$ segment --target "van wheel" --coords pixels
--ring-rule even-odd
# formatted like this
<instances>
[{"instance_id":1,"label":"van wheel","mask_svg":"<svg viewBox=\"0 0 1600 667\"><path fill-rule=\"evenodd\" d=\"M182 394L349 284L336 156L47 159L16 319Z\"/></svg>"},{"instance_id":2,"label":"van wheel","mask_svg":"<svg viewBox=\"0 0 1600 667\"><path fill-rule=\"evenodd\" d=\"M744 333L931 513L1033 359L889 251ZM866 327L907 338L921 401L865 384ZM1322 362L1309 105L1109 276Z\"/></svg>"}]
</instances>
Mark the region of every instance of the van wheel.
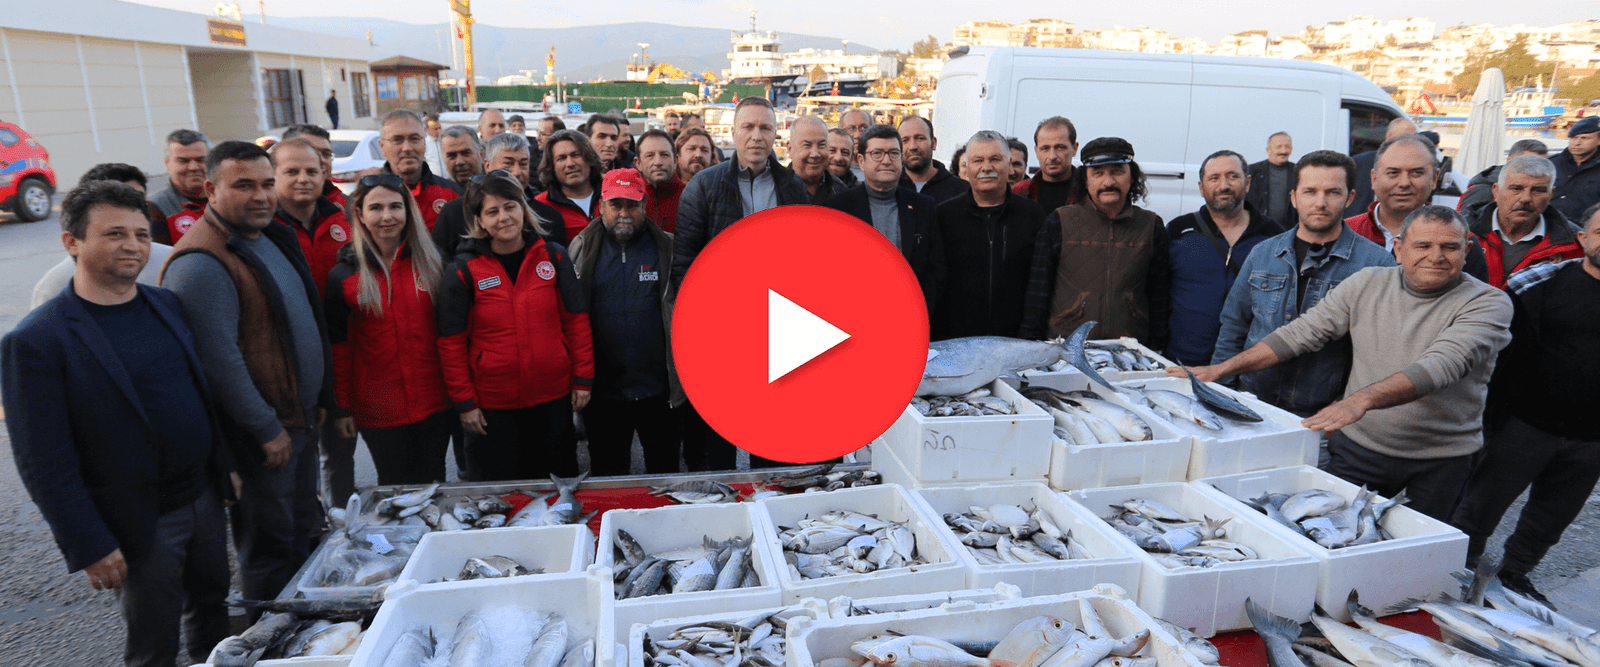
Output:
<instances>
[{"instance_id":1,"label":"van wheel","mask_svg":"<svg viewBox=\"0 0 1600 667\"><path fill-rule=\"evenodd\" d=\"M36 179L27 179L20 185L13 201L12 209L18 219L24 222L34 222L48 218L52 208L52 198L47 185Z\"/></svg>"}]
</instances>

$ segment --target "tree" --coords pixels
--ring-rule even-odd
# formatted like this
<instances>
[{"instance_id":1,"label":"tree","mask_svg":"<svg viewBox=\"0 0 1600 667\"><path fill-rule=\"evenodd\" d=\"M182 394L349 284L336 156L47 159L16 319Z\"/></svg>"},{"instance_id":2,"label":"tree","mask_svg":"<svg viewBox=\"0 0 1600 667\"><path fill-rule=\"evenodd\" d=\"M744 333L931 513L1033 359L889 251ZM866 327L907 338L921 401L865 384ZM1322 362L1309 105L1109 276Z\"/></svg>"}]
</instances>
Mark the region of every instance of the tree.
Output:
<instances>
[{"instance_id":1,"label":"tree","mask_svg":"<svg viewBox=\"0 0 1600 667\"><path fill-rule=\"evenodd\" d=\"M1458 89L1469 92L1475 90L1479 79L1484 70L1493 67L1501 68L1509 89L1521 85L1524 78L1550 75L1554 68L1553 64L1545 62L1530 53L1528 47L1528 34L1521 33L1501 52L1492 52L1485 50L1473 52L1469 51L1463 72L1454 78L1453 83Z\"/></svg>"},{"instance_id":2,"label":"tree","mask_svg":"<svg viewBox=\"0 0 1600 667\"><path fill-rule=\"evenodd\" d=\"M911 49L911 56L915 58L932 58L940 56L940 42L935 36L929 35L925 39L915 42Z\"/></svg>"},{"instance_id":3,"label":"tree","mask_svg":"<svg viewBox=\"0 0 1600 667\"><path fill-rule=\"evenodd\" d=\"M1568 85L1560 90L1560 95L1571 100L1574 106L1585 106L1592 100L1600 99L1600 72L1596 72Z\"/></svg>"}]
</instances>

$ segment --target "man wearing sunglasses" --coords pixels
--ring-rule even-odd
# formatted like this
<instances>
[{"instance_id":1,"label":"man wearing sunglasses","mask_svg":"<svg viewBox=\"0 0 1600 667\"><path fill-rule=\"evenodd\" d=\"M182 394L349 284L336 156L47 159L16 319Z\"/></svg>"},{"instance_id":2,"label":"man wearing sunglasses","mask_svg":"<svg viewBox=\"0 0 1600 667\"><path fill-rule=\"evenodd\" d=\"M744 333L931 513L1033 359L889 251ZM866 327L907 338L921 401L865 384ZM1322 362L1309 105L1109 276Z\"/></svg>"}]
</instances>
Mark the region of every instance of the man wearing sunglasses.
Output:
<instances>
[{"instance_id":1,"label":"man wearing sunglasses","mask_svg":"<svg viewBox=\"0 0 1600 667\"><path fill-rule=\"evenodd\" d=\"M381 120L380 149L386 160L383 171L400 177L416 200L428 229L432 230L445 203L462 196L462 191L453 181L433 173L426 163L426 129L421 117L415 112L403 108L387 113Z\"/></svg>"}]
</instances>

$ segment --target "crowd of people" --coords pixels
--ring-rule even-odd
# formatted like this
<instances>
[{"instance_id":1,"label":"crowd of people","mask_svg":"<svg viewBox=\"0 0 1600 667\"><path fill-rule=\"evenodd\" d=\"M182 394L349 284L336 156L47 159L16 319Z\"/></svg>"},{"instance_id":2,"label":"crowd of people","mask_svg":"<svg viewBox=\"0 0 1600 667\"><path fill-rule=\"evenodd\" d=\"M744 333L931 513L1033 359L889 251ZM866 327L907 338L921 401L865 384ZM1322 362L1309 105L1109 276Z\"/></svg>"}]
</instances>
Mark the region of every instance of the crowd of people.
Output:
<instances>
[{"instance_id":1,"label":"crowd of people","mask_svg":"<svg viewBox=\"0 0 1600 667\"><path fill-rule=\"evenodd\" d=\"M1597 397L1600 340L1600 121L1588 118L1571 128L1568 148L1550 159L1539 142L1519 142L1507 163L1478 176L1457 210L1432 203L1441 167L1436 143L1402 118L1369 155L1317 149L1292 162L1293 137L1268 135L1262 162L1222 148L1199 165L1200 209L1169 221L1139 205L1147 190L1134 143L1114 136L1079 143L1078 128L1065 116L1042 119L1031 137L1037 172L1026 174L1030 145L990 130L969 137L943 165L932 120L911 115L892 127L854 109L832 126L808 116L791 123L787 163L777 158L778 118L765 98L747 97L735 109L732 155L725 159L698 117L668 114L665 128L634 134L627 119L597 113L578 128L485 110L475 129L398 109L379 121L384 167L345 193L333 185L328 131L295 125L270 149L179 129L165 141L168 187L147 195L145 175L125 164L95 166L65 198L60 215L68 258L39 283L35 310L2 341L4 406L18 468L73 571L84 570L94 588L119 589L128 627L127 664L173 664L183 619L195 662L220 638L228 576L222 521L231 520L246 598L273 598L321 539L323 509L351 493L357 435L366 442L382 485L443 482L452 451L461 480L490 481L577 474L582 439L595 475L628 474L637 437L647 473L734 469L738 450L700 417L676 380L669 344L674 293L704 247L741 219L776 206L819 205L845 212L884 234L915 272L927 303L931 340L983 335L1053 339L1095 320L1094 338L1132 337L1212 380L1233 384L1329 433L1326 469L1466 530L1475 560L1513 498L1533 487L1500 575L1513 589L1538 597L1527 576L1581 508L1600 473L1600 432L1580 411Z\"/></svg>"}]
</instances>

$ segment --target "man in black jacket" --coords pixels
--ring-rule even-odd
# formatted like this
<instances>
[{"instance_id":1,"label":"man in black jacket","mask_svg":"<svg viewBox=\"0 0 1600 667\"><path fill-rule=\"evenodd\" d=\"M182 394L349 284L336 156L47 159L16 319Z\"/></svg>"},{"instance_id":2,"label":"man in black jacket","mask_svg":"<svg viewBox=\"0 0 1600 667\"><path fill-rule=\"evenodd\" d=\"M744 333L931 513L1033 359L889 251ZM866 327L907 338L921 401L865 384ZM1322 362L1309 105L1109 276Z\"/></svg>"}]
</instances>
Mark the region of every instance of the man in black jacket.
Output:
<instances>
[{"instance_id":1,"label":"man in black jacket","mask_svg":"<svg viewBox=\"0 0 1600 667\"><path fill-rule=\"evenodd\" d=\"M803 116L792 122L788 148L791 167L806 186L809 194L809 204L822 205L832 197L844 191L847 187L841 179L829 171L829 132L825 123L813 116Z\"/></svg>"},{"instance_id":2,"label":"man in black jacket","mask_svg":"<svg viewBox=\"0 0 1600 667\"><path fill-rule=\"evenodd\" d=\"M1569 219L1577 219L1579 215L1600 201L1600 117L1590 116L1575 123L1569 128L1567 148L1551 159L1558 171L1551 205L1561 212Z\"/></svg>"},{"instance_id":3,"label":"man in black jacket","mask_svg":"<svg viewBox=\"0 0 1600 667\"><path fill-rule=\"evenodd\" d=\"M941 204L967 191L971 187L967 182L956 177L932 157L937 144L931 120L918 116L911 116L901 121L898 130L900 138L904 170L899 185L933 198L935 202Z\"/></svg>"},{"instance_id":4,"label":"man in black jacket","mask_svg":"<svg viewBox=\"0 0 1600 667\"><path fill-rule=\"evenodd\" d=\"M1267 159L1248 166L1250 188L1245 200L1258 211L1287 228L1298 224L1295 209L1290 201L1290 194L1295 188L1295 163L1288 159L1293 151L1292 137L1286 132L1277 132L1270 136L1267 148Z\"/></svg>"},{"instance_id":5,"label":"man in black jacket","mask_svg":"<svg viewBox=\"0 0 1600 667\"><path fill-rule=\"evenodd\" d=\"M930 313L937 302L944 275L944 253L935 218L936 206L931 198L898 185L900 177L900 139L894 128L886 125L875 125L866 130L859 141L864 175L863 184L833 196L823 205L852 215L880 231L901 251L917 277Z\"/></svg>"},{"instance_id":6,"label":"man in black jacket","mask_svg":"<svg viewBox=\"0 0 1600 667\"><path fill-rule=\"evenodd\" d=\"M559 211L536 198L542 191L532 179L531 144L524 136L512 133L501 133L488 142L480 170L464 184L464 189L482 181L482 174L491 171L502 172L513 177L523 186L527 205L536 216L547 223L545 238L564 245L568 242L562 216ZM465 197L461 197L444 204L430 234L443 259L453 261L459 247L464 244L467 227L464 212Z\"/></svg>"},{"instance_id":7,"label":"man in black jacket","mask_svg":"<svg viewBox=\"0 0 1600 667\"><path fill-rule=\"evenodd\" d=\"M735 158L706 168L695 175L681 195L674 237L674 255L669 287L674 295L696 257L717 235L747 216L775 207L809 203L809 197L804 183L789 169L781 165L773 154L778 122L770 104L764 97L750 96L742 99L735 110L733 134ZM736 453L732 444L713 431L689 404L684 403L684 457L691 471L728 470L735 468ZM775 465L753 455L752 467Z\"/></svg>"},{"instance_id":8,"label":"man in black jacket","mask_svg":"<svg viewBox=\"0 0 1600 667\"><path fill-rule=\"evenodd\" d=\"M178 656L180 618L188 629L188 664L203 660L210 648L229 634L224 602L230 586L222 499L233 499L239 490L232 460L214 420L211 396L182 306L170 291L135 283L150 254L151 225L142 193L118 181L87 181L68 194L62 205L63 243L76 262L70 286L24 318L3 340L3 400L12 450L22 482L48 524L71 572L82 570L94 590L117 590L126 630L125 664L171 667Z\"/></svg>"},{"instance_id":9,"label":"man in black jacket","mask_svg":"<svg viewBox=\"0 0 1600 667\"><path fill-rule=\"evenodd\" d=\"M1021 322L1034 241L1046 215L1042 207L1007 186L1011 165L1005 138L995 131L981 131L966 143L967 171L972 190L937 207L938 231L944 248L946 276L937 306L930 313L930 335L933 340L982 335L1017 337Z\"/></svg>"},{"instance_id":10,"label":"man in black jacket","mask_svg":"<svg viewBox=\"0 0 1600 667\"><path fill-rule=\"evenodd\" d=\"M1468 562L1477 561L1508 507L1527 489L1529 494L1513 534L1506 541L1500 579L1511 590L1548 603L1527 577L1584 507L1600 476L1600 430L1590 412L1600 399L1600 385L1593 380L1600 363L1600 247L1600 204L1588 208L1578 236L1585 257L1556 264L1542 263L1514 275L1506 285L1514 306L1511 344L1500 354L1490 385L1486 456L1473 470L1451 522L1469 536Z\"/></svg>"}]
</instances>

